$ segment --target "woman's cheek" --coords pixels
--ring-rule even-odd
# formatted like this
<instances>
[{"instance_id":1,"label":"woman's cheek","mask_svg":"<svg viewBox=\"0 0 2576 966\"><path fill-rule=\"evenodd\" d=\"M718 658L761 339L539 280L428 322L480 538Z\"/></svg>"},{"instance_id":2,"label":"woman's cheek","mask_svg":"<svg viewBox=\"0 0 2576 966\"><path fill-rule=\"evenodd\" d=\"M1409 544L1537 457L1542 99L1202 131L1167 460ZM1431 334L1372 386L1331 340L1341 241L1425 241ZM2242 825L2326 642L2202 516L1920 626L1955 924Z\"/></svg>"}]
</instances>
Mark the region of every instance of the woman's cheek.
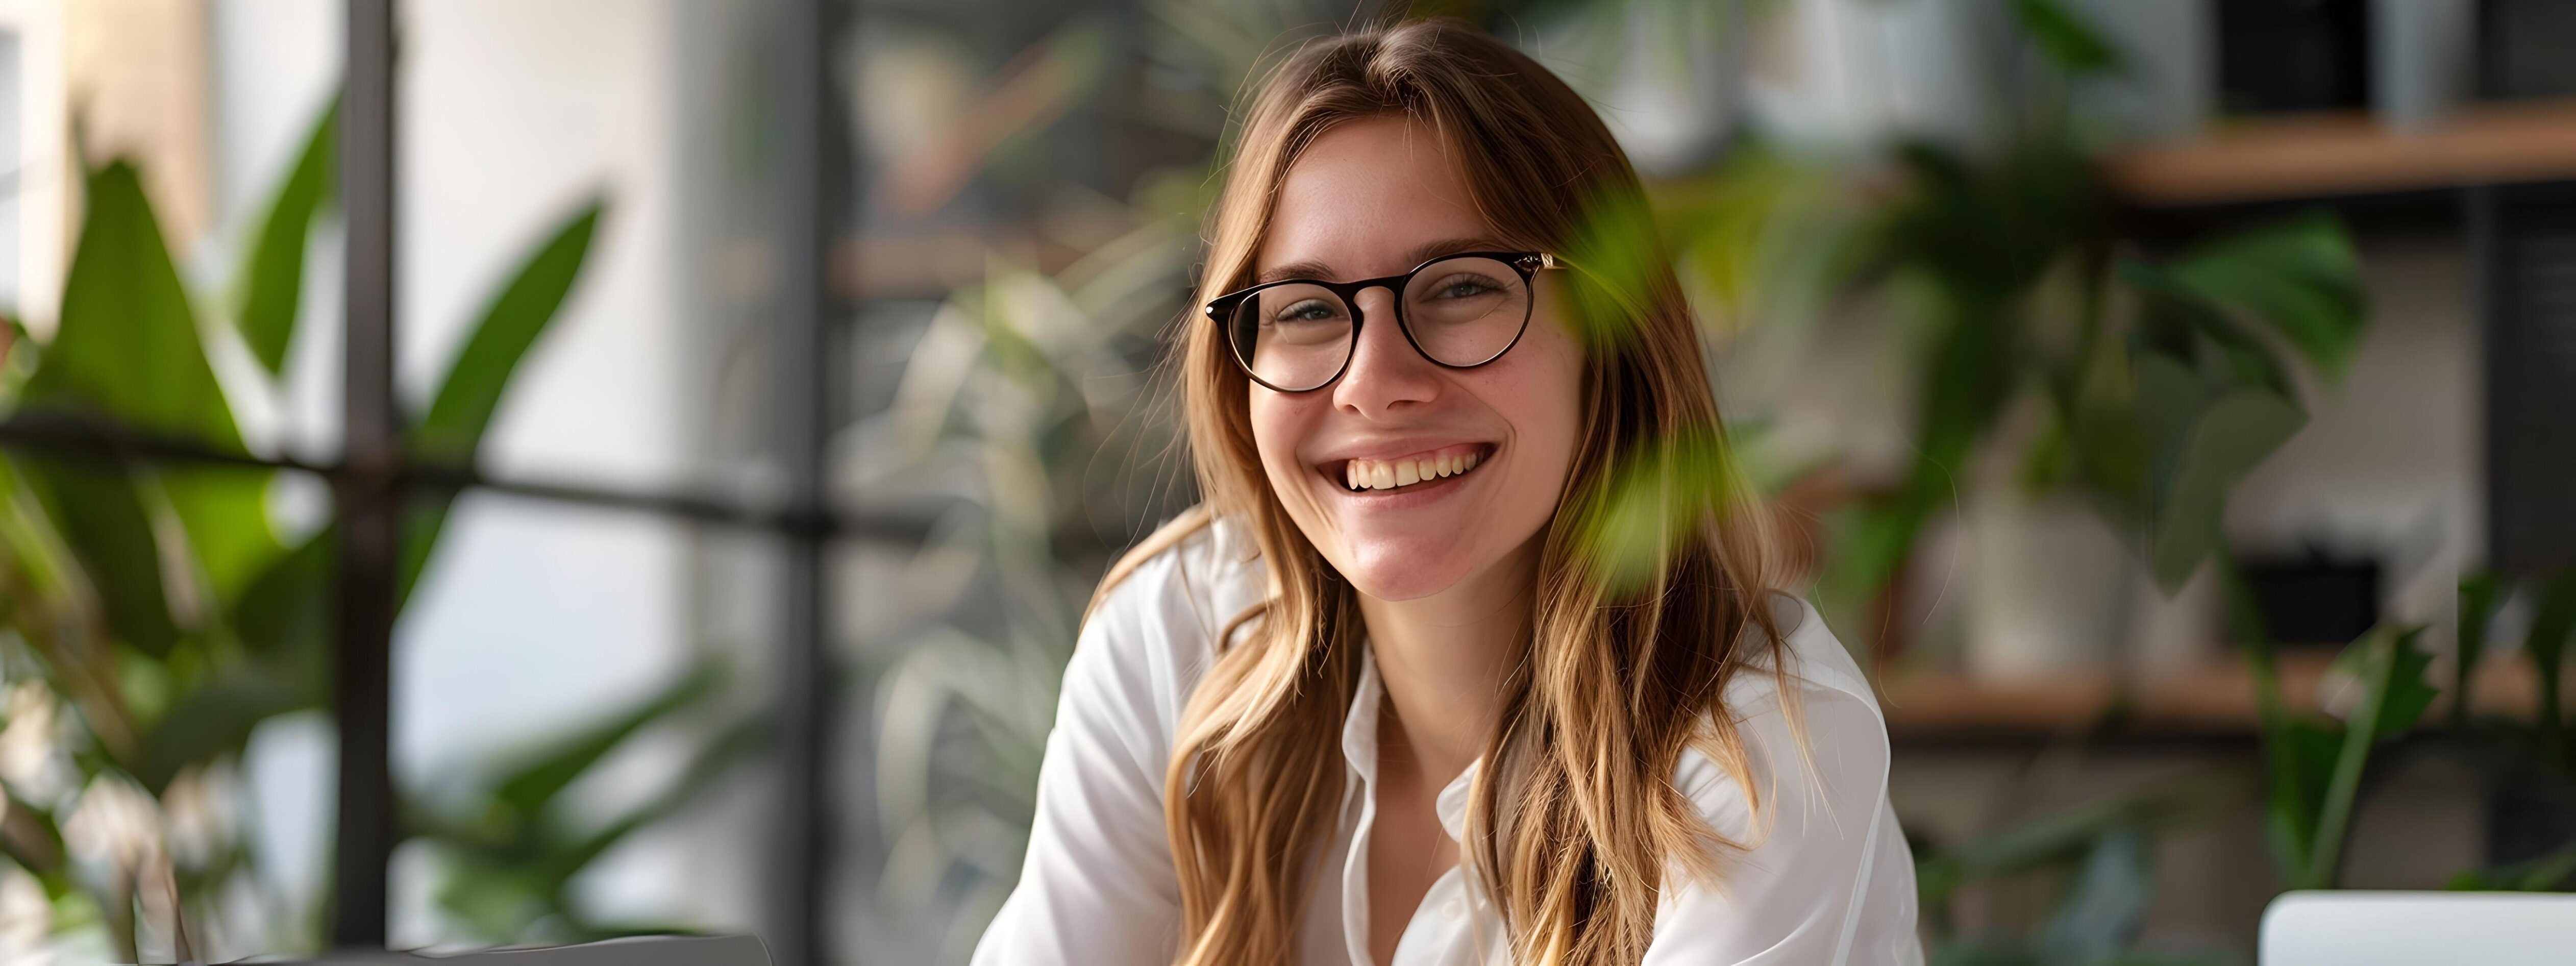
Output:
<instances>
[{"instance_id":1,"label":"woman's cheek","mask_svg":"<svg viewBox=\"0 0 2576 966\"><path fill-rule=\"evenodd\" d=\"M1310 489L1303 485L1304 466L1297 455L1299 445L1313 420L1296 399L1282 398L1279 394L1255 386L1249 403L1251 427L1264 473L1276 498L1302 529L1311 530L1319 520L1319 509L1314 505Z\"/></svg>"}]
</instances>

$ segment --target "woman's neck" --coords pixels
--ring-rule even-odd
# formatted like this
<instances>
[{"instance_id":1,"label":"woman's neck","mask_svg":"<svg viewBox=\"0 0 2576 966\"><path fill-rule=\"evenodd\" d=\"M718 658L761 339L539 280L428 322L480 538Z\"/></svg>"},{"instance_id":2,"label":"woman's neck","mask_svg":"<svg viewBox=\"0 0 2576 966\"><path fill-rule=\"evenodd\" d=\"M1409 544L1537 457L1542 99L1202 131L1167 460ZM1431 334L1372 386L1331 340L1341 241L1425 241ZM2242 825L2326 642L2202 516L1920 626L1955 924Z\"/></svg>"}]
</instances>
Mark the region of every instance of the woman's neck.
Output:
<instances>
[{"instance_id":1,"label":"woman's neck","mask_svg":"<svg viewBox=\"0 0 2576 966\"><path fill-rule=\"evenodd\" d=\"M1394 602L1359 594L1359 602L1386 697L1381 719L1381 749L1382 767L1413 767L1428 788L1443 787L1480 755L1500 712L1502 689L1518 639L1530 614L1539 545L1534 541L1437 595Z\"/></svg>"}]
</instances>

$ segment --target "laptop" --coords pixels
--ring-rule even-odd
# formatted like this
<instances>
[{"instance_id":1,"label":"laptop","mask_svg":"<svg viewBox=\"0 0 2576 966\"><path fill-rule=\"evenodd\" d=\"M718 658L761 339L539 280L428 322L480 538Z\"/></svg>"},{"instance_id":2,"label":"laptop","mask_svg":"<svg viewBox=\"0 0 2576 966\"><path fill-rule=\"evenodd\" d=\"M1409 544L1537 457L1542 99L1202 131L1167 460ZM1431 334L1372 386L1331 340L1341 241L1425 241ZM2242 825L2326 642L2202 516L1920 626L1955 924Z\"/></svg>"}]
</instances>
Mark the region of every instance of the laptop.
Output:
<instances>
[{"instance_id":1,"label":"laptop","mask_svg":"<svg viewBox=\"0 0 2576 966\"><path fill-rule=\"evenodd\" d=\"M574 946L538 949L516 949L445 956L390 952L333 953L309 961L308 966L772 966L764 945L754 936L721 936L717 937L657 937L611 940Z\"/></svg>"},{"instance_id":2,"label":"laptop","mask_svg":"<svg viewBox=\"0 0 2576 966\"><path fill-rule=\"evenodd\" d=\"M2576 963L2576 894L2465 892L2295 891L2278 896L2267 908L2260 927L2258 966L2565 966Z\"/></svg>"}]
</instances>

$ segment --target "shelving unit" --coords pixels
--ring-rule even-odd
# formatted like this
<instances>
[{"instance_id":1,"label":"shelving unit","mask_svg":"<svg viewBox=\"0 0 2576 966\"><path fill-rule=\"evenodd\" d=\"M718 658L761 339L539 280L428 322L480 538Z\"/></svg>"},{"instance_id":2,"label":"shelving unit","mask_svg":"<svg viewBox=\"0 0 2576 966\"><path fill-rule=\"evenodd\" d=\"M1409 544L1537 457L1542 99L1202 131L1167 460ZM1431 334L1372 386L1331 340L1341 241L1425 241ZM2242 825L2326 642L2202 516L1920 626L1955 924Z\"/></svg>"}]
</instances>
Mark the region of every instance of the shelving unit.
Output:
<instances>
[{"instance_id":1,"label":"shelving unit","mask_svg":"<svg viewBox=\"0 0 2576 966\"><path fill-rule=\"evenodd\" d=\"M2285 203L2327 202L2339 208L2371 199L2408 198L2451 212L2478 268L2482 320L2491 370L2500 354L2519 359L2532 353L2497 343L2499 323L2509 334L2532 313L2527 285L2496 267L2517 267L2527 248L2520 223L2555 211L2557 186L2576 184L2576 99L2476 105L2424 130L2390 130L2362 114L2324 114L2228 122L2196 137L2128 149L2105 159L2106 177L2122 204L2145 215L2201 225L2269 215ZM1939 670L1891 674L1881 694L1893 739L1901 744L1978 743L2029 744L2092 734L2115 740L2250 741L2258 732L2255 684L2243 663L2219 647L2208 666L2151 678L2124 678L2109 672L2075 673L2018 680L1985 680L1961 671ZM2470 699L2480 716L2531 720L2538 706L2538 677L2521 655L2506 655L2484 662L2472 680ZM2316 710L2335 648L2286 652L2280 667L2285 698L2294 709ZM2490 381L2488 412L2530 410L2529 405L2500 404ZM2448 717L2448 686L2428 721ZM2544 305L2544 317L2574 303L2561 298ZM2532 268L2521 275L2556 277Z\"/></svg>"},{"instance_id":2,"label":"shelving unit","mask_svg":"<svg viewBox=\"0 0 2576 966\"><path fill-rule=\"evenodd\" d=\"M1893 739L1899 743L2048 740L2100 731L2112 738L2163 739L2236 739L2256 735L2258 712L2254 682L2242 662L2226 662L2157 677L2125 681L2105 672L2011 680L1984 680L1959 672L1899 673L1886 684L1881 698ZM2521 655L2500 655L2481 664L2471 683L2473 707L2480 715L2529 720L2537 707L2537 677ZM2333 655L2322 651L2293 651L2282 656L2280 666L2285 701L2295 710L2317 710ZM2428 713L2428 720L2449 714L2447 697Z\"/></svg>"},{"instance_id":3,"label":"shelving unit","mask_svg":"<svg viewBox=\"0 0 2576 966\"><path fill-rule=\"evenodd\" d=\"M2392 131L2362 114L2326 114L2234 122L2195 138L2134 148L2108 161L2110 181L2126 202L2147 207L2174 207L2387 193L2576 179L2576 101L2553 100L2465 107L2457 116L2419 131Z\"/></svg>"}]
</instances>

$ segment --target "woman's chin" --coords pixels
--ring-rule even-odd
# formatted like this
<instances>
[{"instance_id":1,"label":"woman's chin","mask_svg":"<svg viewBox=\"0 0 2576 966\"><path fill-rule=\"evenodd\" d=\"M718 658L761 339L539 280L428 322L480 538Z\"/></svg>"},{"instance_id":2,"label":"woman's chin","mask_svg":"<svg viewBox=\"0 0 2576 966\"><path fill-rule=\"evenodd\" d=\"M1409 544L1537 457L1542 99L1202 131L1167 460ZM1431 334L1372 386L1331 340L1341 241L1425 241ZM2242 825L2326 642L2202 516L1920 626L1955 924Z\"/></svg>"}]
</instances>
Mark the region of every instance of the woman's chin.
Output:
<instances>
[{"instance_id":1,"label":"woman's chin","mask_svg":"<svg viewBox=\"0 0 2576 966\"><path fill-rule=\"evenodd\" d=\"M1471 569L1465 547L1432 548L1407 541L1349 547L1348 560L1336 561L1336 566L1355 589L1372 598L1390 601L1412 600L1437 594L1456 585Z\"/></svg>"}]
</instances>

